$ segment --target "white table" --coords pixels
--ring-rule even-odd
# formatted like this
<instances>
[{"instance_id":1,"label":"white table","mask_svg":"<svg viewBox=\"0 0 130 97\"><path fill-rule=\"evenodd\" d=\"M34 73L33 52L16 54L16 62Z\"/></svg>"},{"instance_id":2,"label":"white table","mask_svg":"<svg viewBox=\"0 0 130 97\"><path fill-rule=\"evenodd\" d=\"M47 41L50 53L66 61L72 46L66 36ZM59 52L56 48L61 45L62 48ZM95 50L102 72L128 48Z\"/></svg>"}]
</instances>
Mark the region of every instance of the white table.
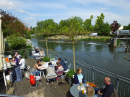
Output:
<instances>
[{"instance_id":1,"label":"white table","mask_svg":"<svg viewBox=\"0 0 130 97\"><path fill-rule=\"evenodd\" d=\"M45 63L41 66L38 67L46 67L41 69L39 70L43 70L47 68L48 67L48 63L50 62L43 62ZM56 64L57 60L53 61L51 61L52 65L55 66L56 66Z\"/></svg>"}]
</instances>

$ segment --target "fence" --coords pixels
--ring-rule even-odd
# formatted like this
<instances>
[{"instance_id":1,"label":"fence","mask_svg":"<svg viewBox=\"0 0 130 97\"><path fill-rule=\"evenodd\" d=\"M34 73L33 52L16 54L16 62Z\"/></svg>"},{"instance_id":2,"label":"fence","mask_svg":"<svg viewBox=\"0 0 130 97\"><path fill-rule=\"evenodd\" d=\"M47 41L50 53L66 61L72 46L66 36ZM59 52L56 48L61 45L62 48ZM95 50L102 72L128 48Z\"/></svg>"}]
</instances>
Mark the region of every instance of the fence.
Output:
<instances>
[{"instance_id":1,"label":"fence","mask_svg":"<svg viewBox=\"0 0 130 97\"><path fill-rule=\"evenodd\" d=\"M98 87L102 87L104 82L104 78L106 77L110 77L111 81L114 85L115 88L118 92L119 97L129 97L130 95L130 79L124 77L110 72L106 71L96 67L94 67L85 63L81 62L77 60L76 61L76 69L80 67L81 69L82 67L82 73L84 76L85 81L87 82L91 82L95 83ZM61 53L59 56L59 54L55 52L51 52L51 50L49 53L50 57L55 57L57 60L58 58L59 57L67 61L67 64L71 64L70 63L72 64L71 67L73 70L73 59L62 55Z\"/></svg>"},{"instance_id":2,"label":"fence","mask_svg":"<svg viewBox=\"0 0 130 97\"><path fill-rule=\"evenodd\" d=\"M29 49L23 49L17 50L5 51L4 55L9 55L14 56L15 54L15 52L17 52L24 58L30 58L28 57L32 56L32 48L27 48Z\"/></svg>"}]
</instances>

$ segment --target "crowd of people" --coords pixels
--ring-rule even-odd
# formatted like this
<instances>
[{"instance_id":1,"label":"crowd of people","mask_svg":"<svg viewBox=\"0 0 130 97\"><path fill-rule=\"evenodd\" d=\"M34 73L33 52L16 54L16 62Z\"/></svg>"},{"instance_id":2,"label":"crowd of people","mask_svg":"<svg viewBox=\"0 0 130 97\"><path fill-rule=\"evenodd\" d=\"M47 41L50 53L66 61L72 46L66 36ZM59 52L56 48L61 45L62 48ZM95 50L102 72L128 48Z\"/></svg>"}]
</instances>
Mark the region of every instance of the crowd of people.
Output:
<instances>
[{"instance_id":1,"label":"crowd of people","mask_svg":"<svg viewBox=\"0 0 130 97\"><path fill-rule=\"evenodd\" d=\"M26 59L22 58L22 56L17 53L19 52L15 52L15 56L14 54L13 59L11 55L8 55L11 57L6 57L6 62L10 62L13 66L13 64L17 66L20 66L21 69L24 69L25 67L25 60Z\"/></svg>"},{"instance_id":2,"label":"crowd of people","mask_svg":"<svg viewBox=\"0 0 130 97\"><path fill-rule=\"evenodd\" d=\"M60 59L62 58L58 58L58 63L57 61L56 66L53 66L55 65L50 62L48 63L48 67L45 69L41 69L46 67L43 67L45 66L41 67L42 65L42 62L39 60L37 60L37 62L34 66L32 70L32 73L36 75L37 76L39 76L41 71L42 72L44 73L46 77L51 74L56 75L62 75L64 71L66 71L68 69L68 65L62 60ZM51 80L51 84L53 82L51 78L48 82L48 84ZM56 77L56 80L59 80L59 77Z\"/></svg>"}]
</instances>

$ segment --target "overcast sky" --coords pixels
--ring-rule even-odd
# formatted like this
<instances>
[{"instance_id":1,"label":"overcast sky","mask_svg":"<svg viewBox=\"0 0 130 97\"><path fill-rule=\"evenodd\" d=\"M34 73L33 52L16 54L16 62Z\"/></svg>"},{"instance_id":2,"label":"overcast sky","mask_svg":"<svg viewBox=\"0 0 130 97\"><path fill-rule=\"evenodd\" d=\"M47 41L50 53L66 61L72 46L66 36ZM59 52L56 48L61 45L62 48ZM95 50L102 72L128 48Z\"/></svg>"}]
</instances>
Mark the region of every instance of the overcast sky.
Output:
<instances>
[{"instance_id":1,"label":"overcast sky","mask_svg":"<svg viewBox=\"0 0 130 97\"><path fill-rule=\"evenodd\" d=\"M58 23L63 19L67 19L72 16L79 16L84 20L90 18L91 15L95 16L94 17L92 23L93 24L95 24L95 21L97 17L98 16L102 13L104 13L105 17L105 22L107 22L111 24L114 21L112 20L117 20L122 26L127 25L130 23L130 0L0 0L0 9L11 12L11 13L17 17L22 21L28 25L28 27L32 26L34 27L36 26L36 22L39 21L47 19L54 19L55 22Z\"/></svg>"}]
</instances>

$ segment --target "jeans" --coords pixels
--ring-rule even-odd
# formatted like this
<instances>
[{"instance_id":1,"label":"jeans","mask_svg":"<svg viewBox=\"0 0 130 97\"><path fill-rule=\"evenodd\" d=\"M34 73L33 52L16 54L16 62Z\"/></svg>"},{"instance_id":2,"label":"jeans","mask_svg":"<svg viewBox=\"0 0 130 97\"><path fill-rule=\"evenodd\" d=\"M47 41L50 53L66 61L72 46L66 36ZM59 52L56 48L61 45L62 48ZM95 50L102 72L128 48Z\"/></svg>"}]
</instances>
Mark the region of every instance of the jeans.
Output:
<instances>
[{"instance_id":1,"label":"jeans","mask_svg":"<svg viewBox=\"0 0 130 97\"><path fill-rule=\"evenodd\" d=\"M100 88L94 88L95 92L95 95L98 97L102 97L102 96L98 94L98 90L99 92Z\"/></svg>"},{"instance_id":2,"label":"jeans","mask_svg":"<svg viewBox=\"0 0 130 97\"><path fill-rule=\"evenodd\" d=\"M35 76L40 76L40 71L38 70L34 71L33 74L37 75Z\"/></svg>"}]
</instances>

